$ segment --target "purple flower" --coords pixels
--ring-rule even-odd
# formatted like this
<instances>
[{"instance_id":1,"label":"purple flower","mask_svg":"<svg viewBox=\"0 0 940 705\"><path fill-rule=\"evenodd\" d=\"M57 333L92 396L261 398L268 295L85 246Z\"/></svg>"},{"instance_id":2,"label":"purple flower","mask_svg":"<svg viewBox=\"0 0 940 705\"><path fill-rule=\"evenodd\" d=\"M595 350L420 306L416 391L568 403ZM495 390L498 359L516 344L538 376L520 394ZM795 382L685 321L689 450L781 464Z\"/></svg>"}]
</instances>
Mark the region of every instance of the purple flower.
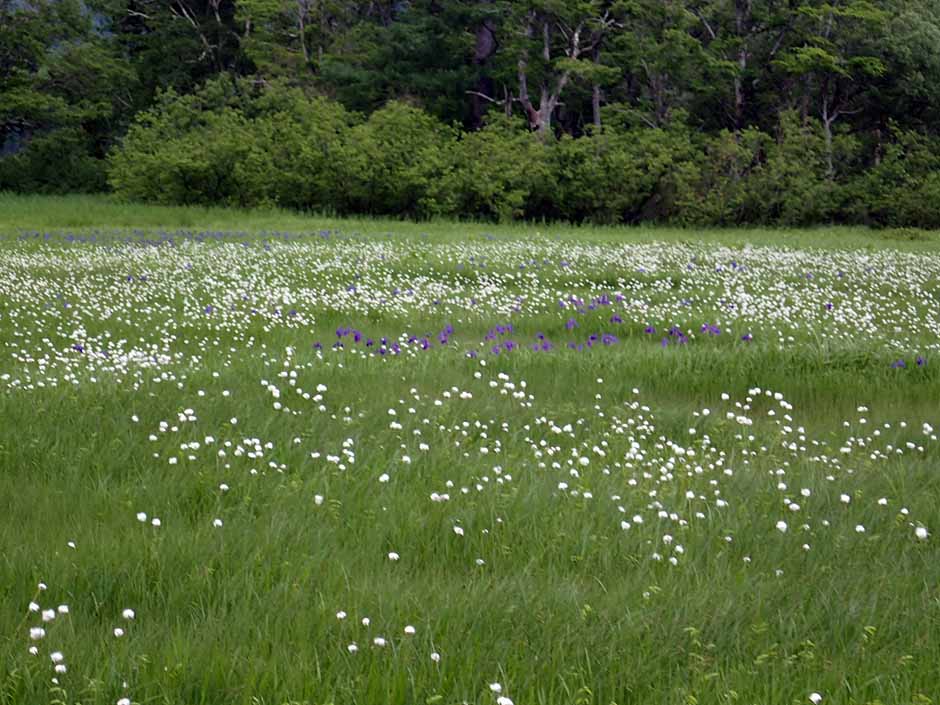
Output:
<instances>
[{"instance_id":1,"label":"purple flower","mask_svg":"<svg viewBox=\"0 0 940 705\"><path fill-rule=\"evenodd\" d=\"M751 333L746 333L745 335L741 336L741 340L745 342L749 342L752 341L753 337Z\"/></svg>"},{"instance_id":2,"label":"purple flower","mask_svg":"<svg viewBox=\"0 0 940 705\"><path fill-rule=\"evenodd\" d=\"M926 365L926 359L920 355L918 355L916 359L916 364L918 367L922 367Z\"/></svg>"},{"instance_id":3,"label":"purple flower","mask_svg":"<svg viewBox=\"0 0 940 705\"><path fill-rule=\"evenodd\" d=\"M656 331L655 327L650 325L645 328L644 331L647 334L654 334L657 332Z\"/></svg>"},{"instance_id":4,"label":"purple flower","mask_svg":"<svg viewBox=\"0 0 940 705\"><path fill-rule=\"evenodd\" d=\"M565 326L567 330L571 330L574 328L579 326L578 322L575 319L571 318L565 323Z\"/></svg>"},{"instance_id":5,"label":"purple flower","mask_svg":"<svg viewBox=\"0 0 940 705\"><path fill-rule=\"evenodd\" d=\"M619 324L623 322L623 320L621 316L617 314L613 314L610 318L610 323L614 323Z\"/></svg>"},{"instance_id":6,"label":"purple flower","mask_svg":"<svg viewBox=\"0 0 940 705\"><path fill-rule=\"evenodd\" d=\"M902 359L898 359L891 364L891 368L893 369L906 368L906 364L904 360Z\"/></svg>"}]
</instances>

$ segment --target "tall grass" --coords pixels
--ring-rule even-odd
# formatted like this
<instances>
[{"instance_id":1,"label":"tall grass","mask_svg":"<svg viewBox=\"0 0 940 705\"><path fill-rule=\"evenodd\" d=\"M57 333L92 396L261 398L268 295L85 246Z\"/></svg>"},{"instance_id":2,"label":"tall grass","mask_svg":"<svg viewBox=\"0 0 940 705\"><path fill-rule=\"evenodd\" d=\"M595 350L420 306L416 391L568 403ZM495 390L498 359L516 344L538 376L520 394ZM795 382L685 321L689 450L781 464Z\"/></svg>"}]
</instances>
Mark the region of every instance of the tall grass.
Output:
<instances>
[{"instance_id":1,"label":"tall grass","mask_svg":"<svg viewBox=\"0 0 940 705\"><path fill-rule=\"evenodd\" d=\"M938 702L940 449L923 423L938 427L937 262L930 254L852 253L817 252L793 264L776 250L719 249L738 243L888 248L890 235L860 230L706 233L691 251L675 245L700 237L689 231L339 221L281 213L155 208L92 198L2 198L0 205L0 373L0 702L256 704L496 703L499 696L520 705L768 703L865 705ZM173 245L143 246L158 228L362 232L361 239L311 237L289 242L253 234L217 244L181 238ZM512 339L529 344L539 332L557 343L552 351L488 352L495 326L512 322ZM123 231L93 244L18 235L80 228ZM432 335L429 351L403 341L402 355L378 355L380 336ZM600 330L616 332L617 342L573 351L562 344ZM659 342L676 323L693 336L686 345ZM661 248L619 250L609 242L663 241ZM48 623L28 606L33 599L42 610L69 607ZM589 308L594 298L619 291L626 300ZM732 258L750 280L746 291L729 271ZM724 322L721 334L697 333L701 322ZM902 244L913 251L936 247L929 238ZM757 316L791 306L792 320ZM53 652L62 652L67 672L54 673ZM729 294L748 306L727 314ZM436 336L450 322L456 331L442 344ZM128 245L122 239L134 227L147 230ZM32 642L28 628L45 627L45 638ZM336 328L362 329L360 342Z\"/></svg>"}]
</instances>

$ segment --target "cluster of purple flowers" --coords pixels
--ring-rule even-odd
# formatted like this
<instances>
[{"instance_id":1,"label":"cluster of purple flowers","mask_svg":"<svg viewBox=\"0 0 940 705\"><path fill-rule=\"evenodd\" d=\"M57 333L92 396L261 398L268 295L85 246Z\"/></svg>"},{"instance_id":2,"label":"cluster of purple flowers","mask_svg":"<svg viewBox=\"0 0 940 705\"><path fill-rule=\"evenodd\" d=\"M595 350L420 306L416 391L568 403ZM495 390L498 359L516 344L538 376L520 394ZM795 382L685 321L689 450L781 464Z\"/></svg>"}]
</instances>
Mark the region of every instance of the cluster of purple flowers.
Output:
<instances>
[{"instance_id":1,"label":"cluster of purple flowers","mask_svg":"<svg viewBox=\"0 0 940 705\"><path fill-rule=\"evenodd\" d=\"M907 362L902 358L900 358L891 363L891 369L907 369ZM924 367L926 364L926 358L918 354L915 359L915 363L917 367Z\"/></svg>"},{"instance_id":2,"label":"cluster of purple flowers","mask_svg":"<svg viewBox=\"0 0 940 705\"><path fill-rule=\"evenodd\" d=\"M335 334L338 340L331 345L333 349L345 349L346 344L356 345L363 343L366 348L376 348L376 352L380 355L392 354L397 356L402 350L402 344L385 336L380 337L377 342L374 338L366 336L358 329L347 326L336 328ZM436 340L440 346L445 346L454 332L452 324L448 324L435 335L429 333L423 336L409 335L407 339L406 345L413 346L421 350L429 350ZM318 341L313 344L314 350L322 350L323 344Z\"/></svg>"}]
</instances>

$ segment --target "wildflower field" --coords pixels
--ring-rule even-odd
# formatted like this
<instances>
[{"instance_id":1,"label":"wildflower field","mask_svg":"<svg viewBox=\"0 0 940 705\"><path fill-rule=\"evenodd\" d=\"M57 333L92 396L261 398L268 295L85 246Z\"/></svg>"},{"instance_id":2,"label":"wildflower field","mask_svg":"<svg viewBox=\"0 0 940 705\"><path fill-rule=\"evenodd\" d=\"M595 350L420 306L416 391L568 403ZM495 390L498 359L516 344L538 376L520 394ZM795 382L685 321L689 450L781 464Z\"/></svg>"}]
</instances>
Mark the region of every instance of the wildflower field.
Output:
<instances>
[{"instance_id":1,"label":"wildflower field","mask_svg":"<svg viewBox=\"0 0 940 705\"><path fill-rule=\"evenodd\" d=\"M81 213L0 220L0 703L477 705L940 704L940 237L908 231L715 232L364 222L291 218L287 227L225 224L178 224L164 208L154 222L87 223Z\"/></svg>"}]
</instances>

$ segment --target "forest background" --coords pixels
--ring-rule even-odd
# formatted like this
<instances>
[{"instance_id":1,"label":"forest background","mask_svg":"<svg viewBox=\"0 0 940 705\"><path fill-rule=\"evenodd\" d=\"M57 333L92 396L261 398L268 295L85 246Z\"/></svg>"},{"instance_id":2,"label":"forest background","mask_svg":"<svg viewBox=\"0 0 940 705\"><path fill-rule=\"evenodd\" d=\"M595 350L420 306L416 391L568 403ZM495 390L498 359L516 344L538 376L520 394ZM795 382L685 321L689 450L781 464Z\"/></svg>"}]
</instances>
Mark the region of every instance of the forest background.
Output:
<instances>
[{"instance_id":1,"label":"forest background","mask_svg":"<svg viewBox=\"0 0 940 705\"><path fill-rule=\"evenodd\" d=\"M920 228L940 228L940 0L432 0L351 2L322 0L0 0L0 191L59 193L113 191L118 198L168 204L275 206L322 213L386 215L414 218L541 219L604 223L665 222L690 225L804 225L834 223Z\"/></svg>"}]
</instances>

